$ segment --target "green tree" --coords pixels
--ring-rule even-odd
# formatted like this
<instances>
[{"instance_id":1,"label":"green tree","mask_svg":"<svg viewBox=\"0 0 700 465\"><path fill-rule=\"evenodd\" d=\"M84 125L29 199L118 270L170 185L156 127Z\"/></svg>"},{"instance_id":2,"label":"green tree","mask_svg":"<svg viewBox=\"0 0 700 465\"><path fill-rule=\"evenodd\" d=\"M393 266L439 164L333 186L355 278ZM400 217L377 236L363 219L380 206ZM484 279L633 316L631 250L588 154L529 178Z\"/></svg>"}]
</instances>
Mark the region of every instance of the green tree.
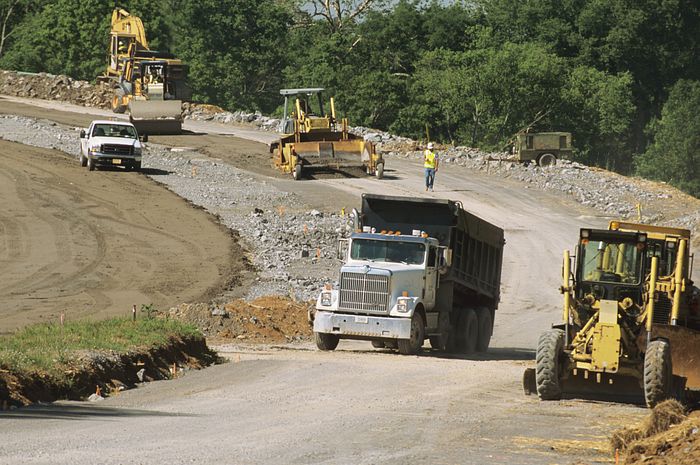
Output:
<instances>
[{"instance_id":1,"label":"green tree","mask_svg":"<svg viewBox=\"0 0 700 465\"><path fill-rule=\"evenodd\" d=\"M700 81L680 80L672 87L668 100L663 108L661 118L652 122L648 128L653 141L645 153L636 158L636 171L639 175L649 178L668 182L695 196L700 196L700 113L698 109L700 105Z\"/></svg>"},{"instance_id":2,"label":"green tree","mask_svg":"<svg viewBox=\"0 0 700 465\"><path fill-rule=\"evenodd\" d=\"M276 0L262 0L255 2L244 0L183 0L178 7L174 48L179 57L190 65L190 81L194 91L194 100L217 104L230 108L272 110L279 102L279 90L282 79L280 71L285 61L284 49L287 33L292 17L291 12Z\"/></svg>"}]
</instances>

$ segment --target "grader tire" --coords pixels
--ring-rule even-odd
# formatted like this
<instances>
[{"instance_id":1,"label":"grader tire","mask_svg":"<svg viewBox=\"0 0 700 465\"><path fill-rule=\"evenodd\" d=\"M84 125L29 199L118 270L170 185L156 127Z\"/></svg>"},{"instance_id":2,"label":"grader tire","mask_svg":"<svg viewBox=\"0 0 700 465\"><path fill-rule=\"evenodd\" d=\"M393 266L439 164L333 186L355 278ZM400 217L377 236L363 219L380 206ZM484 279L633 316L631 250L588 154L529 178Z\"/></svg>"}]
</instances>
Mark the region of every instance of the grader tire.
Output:
<instances>
[{"instance_id":1,"label":"grader tire","mask_svg":"<svg viewBox=\"0 0 700 465\"><path fill-rule=\"evenodd\" d=\"M541 400L556 400L561 398L562 392L561 386L560 357L563 351L564 339L564 332L558 329L552 329L543 333L539 339L536 354L536 378L537 394Z\"/></svg>"},{"instance_id":2,"label":"grader tire","mask_svg":"<svg viewBox=\"0 0 700 465\"><path fill-rule=\"evenodd\" d=\"M644 360L644 372L643 379L645 399L646 405L651 408L666 399L672 397L673 380L670 344L664 340L654 340L647 347Z\"/></svg>"},{"instance_id":3,"label":"grader tire","mask_svg":"<svg viewBox=\"0 0 700 465\"><path fill-rule=\"evenodd\" d=\"M318 348L323 351L333 351L337 346L339 342L339 336L334 334L314 332L315 341Z\"/></svg>"}]
</instances>

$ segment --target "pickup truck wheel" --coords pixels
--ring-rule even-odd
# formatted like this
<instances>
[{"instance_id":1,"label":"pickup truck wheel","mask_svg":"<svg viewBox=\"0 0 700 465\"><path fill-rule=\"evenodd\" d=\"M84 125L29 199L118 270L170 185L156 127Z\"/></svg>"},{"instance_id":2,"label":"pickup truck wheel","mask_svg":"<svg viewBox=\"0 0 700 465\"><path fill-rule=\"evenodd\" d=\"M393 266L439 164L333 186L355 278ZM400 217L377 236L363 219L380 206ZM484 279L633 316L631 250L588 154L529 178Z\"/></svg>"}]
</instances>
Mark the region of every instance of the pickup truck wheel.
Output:
<instances>
[{"instance_id":1,"label":"pickup truck wheel","mask_svg":"<svg viewBox=\"0 0 700 465\"><path fill-rule=\"evenodd\" d=\"M314 332L315 340L318 349L325 351L330 351L334 350L337 346L339 342L339 336L334 334Z\"/></svg>"},{"instance_id":2,"label":"pickup truck wheel","mask_svg":"<svg viewBox=\"0 0 700 465\"><path fill-rule=\"evenodd\" d=\"M79 157L80 166L83 167L85 167L87 164L87 160L85 156L81 153Z\"/></svg>"},{"instance_id":3,"label":"pickup truck wheel","mask_svg":"<svg viewBox=\"0 0 700 465\"><path fill-rule=\"evenodd\" d=\"M477 310L478 326L478 335L476 347L476 352L487 352L492 332L492 321L491 312L486 308L480 308Z\"/></svg>"},{"instance_id":4,"label":"pickup truck wheel","mask_svg":"<svg viewBox=\"0 0 700 465\"><path fill-rule=\"evenodd\" d=\"M134 162L133 169L135 171L141 171L142 167L142 163L140 162Z\"/></svg>"},{"instance_id":5,"label":"pickup truck wheel","mask_svg":"<svg viewBox=\"0 0 700 465\"><path fill-rule=\"evenodd\" d=\"M87 157L87 166L89 171L94 171L96 167L93 159L89 157Z\"/></svg>"},{"instance_id":6,"label":"pickup truck wheel","mask_svg":"<svg viewBox=\"0 0 700 465\"><path fill-rule=\"evenodd\" d=\"M422 316L418 312L414 312L411 321L410 339L398 339L398 349L401 354L406 355L412 355L416 354L421 350L425 337L425 328Z\"/></svg>"}]
</instances>

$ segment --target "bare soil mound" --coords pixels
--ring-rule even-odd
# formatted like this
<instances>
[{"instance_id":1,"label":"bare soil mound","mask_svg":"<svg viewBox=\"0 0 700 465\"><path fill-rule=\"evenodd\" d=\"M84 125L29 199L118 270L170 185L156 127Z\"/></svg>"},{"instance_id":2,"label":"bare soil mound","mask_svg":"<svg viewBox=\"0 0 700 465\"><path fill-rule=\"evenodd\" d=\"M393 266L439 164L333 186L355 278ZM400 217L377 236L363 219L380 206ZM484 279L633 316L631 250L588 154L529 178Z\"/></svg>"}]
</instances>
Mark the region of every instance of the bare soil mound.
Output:
<instances>
[{"instance_id":1,"label":"bare soil mound","mask_svg":"<svg viewBox=\"0 0 700 465\"><path fill-rule=\"evenodd\" d=\"M233 339L243 340L256 343L277 343L309 340L312 334L312 330L307 318L307 314L312 305L304 302L296 302L286 297L272 296L257 298L251 302L236 300L221 307L203 303L185 304L170 309L167 316L197 326L207 338L226 341Z\"/></svg>"},{"instance_id":2,"label":"bare soil mound","mask_svg":"<svg viewBox=\"0 0 700 465\"><path fill-rule=\"evenodd\" d=\"M675 400L668 400L655 407L645 421L639 426L625 428L614 432L611 441L612 449L621 451L623 455L623 465L694 465L700 463L700 411L696 411L686 414L685 408Z\"/></svg>"}]
</instances>

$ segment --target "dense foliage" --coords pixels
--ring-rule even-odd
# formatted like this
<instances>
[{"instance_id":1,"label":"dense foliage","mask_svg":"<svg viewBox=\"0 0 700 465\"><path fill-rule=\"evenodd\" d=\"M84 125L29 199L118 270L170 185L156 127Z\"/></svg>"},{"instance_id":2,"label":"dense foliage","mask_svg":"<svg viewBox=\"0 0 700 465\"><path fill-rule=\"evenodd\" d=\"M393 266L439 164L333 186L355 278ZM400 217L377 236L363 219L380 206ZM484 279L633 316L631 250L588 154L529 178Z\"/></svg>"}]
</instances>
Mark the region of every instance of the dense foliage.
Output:
<instances>
[{"instance_id":1,"label":"dense foliage","mask_svg":"<svg viewBox=\"0 0 700 465\"><path fill-rule=\"evenodd\" d=\"M700 4L695 0L529 0L418 1L344 0L335 3L316 0L181 0L120 1L120 5L143 18L152 47L170 49L191 65L190 80L198 101L218 104L226 108L276 112L280 103L279 87L323 86L336 96L339 110L355 123L425 139L427 129L432 139L493 149L504 148L515 133L524 129L572 131L578 160L627 173L634 172L666 180L698 194L700 173L694 167L698 119L689 116L700 79ZM104 69L111 3L94 0L0 0L0 21L10 5L17 4L13 13L5 20L4 45L0 52L1 68L69 74L81 78L92 79Z\"/></svg>"}]
</instances>

